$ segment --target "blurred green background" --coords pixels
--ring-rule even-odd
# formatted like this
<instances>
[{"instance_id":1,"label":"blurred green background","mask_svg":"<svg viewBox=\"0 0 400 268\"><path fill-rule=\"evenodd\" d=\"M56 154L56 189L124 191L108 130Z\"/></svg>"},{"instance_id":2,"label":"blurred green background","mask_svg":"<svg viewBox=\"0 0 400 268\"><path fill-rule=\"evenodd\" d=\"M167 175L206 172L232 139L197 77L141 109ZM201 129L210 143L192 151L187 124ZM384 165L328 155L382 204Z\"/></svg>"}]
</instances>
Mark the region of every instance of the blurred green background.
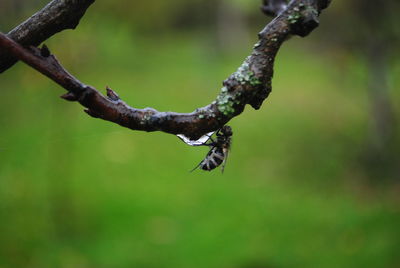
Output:
<instances>
[{"instance_id":1,"label":"blurred green background","mask_svg":"<svg viewBox=\"0 0 400 268\"><path fill-rule=\"evenodd\" d=\"M138 267L211 268L377 267L400 268L400 215L399 136L400 86L399 36L396 0L387 2L385 6L372 6L372 1L348 1L334 1L321 17L321 26L307 38L293 38L284 44L277 58L273 83L274 90L259 112L250 108L229 123L234 129L233 146L225 172L189 172L207 153L206 148L194 148L186 145L173 135L132 131L104 121L89 118L78 104L65 102L58 97L64 90L21 62L0 76L1 97L0 114L0 268L112 268ZM98 1L90 8L77 29L60 33L46 43L67 69L82 81L100 89L109 84L129 105L181 112L189 112L212 101L216 96L223 80L237 68L250 51L259 31L269 20L259 12L260 0L173 0L121 1ZM0 0L0 31L7 32L45 4L45 0Z\"/></svg>"}]
</instances>

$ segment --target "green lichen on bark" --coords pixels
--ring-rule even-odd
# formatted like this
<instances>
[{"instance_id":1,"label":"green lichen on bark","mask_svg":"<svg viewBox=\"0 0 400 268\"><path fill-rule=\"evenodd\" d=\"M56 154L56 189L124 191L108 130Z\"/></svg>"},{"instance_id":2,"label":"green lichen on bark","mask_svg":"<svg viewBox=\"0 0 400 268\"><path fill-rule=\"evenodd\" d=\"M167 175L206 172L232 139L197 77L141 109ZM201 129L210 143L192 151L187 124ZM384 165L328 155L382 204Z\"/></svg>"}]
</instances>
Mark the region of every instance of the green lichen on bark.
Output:
<instances>
[{"instance_id":1,"label":"green lichen on bark","mask_svg":"<svg viewBox=\"0 0 400 268\"><path fill-rule=\"evenodd\" d=\"M237 101L235 99L235 95L230 94L227 87L223 87L221 90L221 92L218 96L216 102L218 110L222 113L227 116L233 115L235 111L234 106Z\"/></svg>"},{"instance_id":2,"label":"green lichen on bark","mask_svg":"<svg viewBox=\"0 0 400 268\"><path fill-rule=\"evenodd\" d=\"M260 85L262 83L251 69L247 58L246 60L233 75L234 79L236 79L240 84L244 85L247 83L251 85L252 86Z\"/></svg>"},{"instance_id":3,"label":"green lichen on bark","mask_svg":"<svg viewBox=\"0 0 400 268\"><path fill-rule=\"evenodd\" d=\"M203 108L199 108L195 110L195 113L199 115L197 117L200 119L209 119L215 117L215 115L213 111L208 107L201 107Z\"/></svg>"},{"instance_id":4,"label":"green lichen on bark","mask_svg":"<svg viewBox=\"0 0 400 268\"><path fill-rule=\"evenodd\" d=\"M236 111L237 105L240 105L241 103L242 90L235 90L237 89L247 87L253 87L263 84L260 80L251 69L249 62L249 57L244 62L238 69L230 78L230 80L235 82L233 86L224 86L221 91L216 100L218 110L226 116L234 116Z\"/></svg>"},{"instance_id":5,"label":"green lichen on bark","mask_svg":"<svg viewBox=\"0 0 400 268\"><path fill-rule=\"evenodd\" d=\"M294 7L292 12L291 12L287 18L289 23L291 24L295 24L302 21L303 19L311 14L316 17L320 14L319 13L314 7L310 6L305 6L304 4L300 3L298 6Z\"/></svg>"},{"instance_id":6,"label":"green lichen on bark","mask_svg":"<svg viewBox=\"0 0 400 268\"><path fill-rule=\"evenodd\" d=\"M298 7L294 7L293 9L293 13L288 16L288 20L290 24L294 24L297 23L302 16L300 12L300 8Z\"/></svg>"}]
</instances>

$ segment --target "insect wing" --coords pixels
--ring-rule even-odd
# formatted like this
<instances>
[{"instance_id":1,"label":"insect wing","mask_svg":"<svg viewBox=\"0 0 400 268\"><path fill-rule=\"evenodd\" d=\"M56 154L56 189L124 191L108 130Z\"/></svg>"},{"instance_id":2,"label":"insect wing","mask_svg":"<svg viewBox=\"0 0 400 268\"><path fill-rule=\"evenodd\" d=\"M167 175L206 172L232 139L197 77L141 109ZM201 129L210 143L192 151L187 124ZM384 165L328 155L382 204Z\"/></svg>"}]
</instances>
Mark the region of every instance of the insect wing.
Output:
<instances>
[{"instance_id":1,"label":"insect wing","mask_svg":"<svg viewBox=\"0 0 400 268\"><path fill-rule=\"evenodd\" d=\"M210 132L201 137L197 140L192 140L187 137L186 136L182 134L178 134L177 137L181 139L182 141L191 146L198 146L205 145L205 144L211 137L214 133L214 131L212 132Z\"/></svg>"},{"instance_id":2,"label":"insect wing","mask_svg":"<svg viewBox=\"0 0 400 268\"><path fill-rule=\"evenodd\" d=\"M225 148L223 149L224 153L224 159L221 165L221 170L222 174L224 171L224 167L225 169L226 162L228 158L229 153L229 149L227 148Z\"/></svg>"}]
</instances>

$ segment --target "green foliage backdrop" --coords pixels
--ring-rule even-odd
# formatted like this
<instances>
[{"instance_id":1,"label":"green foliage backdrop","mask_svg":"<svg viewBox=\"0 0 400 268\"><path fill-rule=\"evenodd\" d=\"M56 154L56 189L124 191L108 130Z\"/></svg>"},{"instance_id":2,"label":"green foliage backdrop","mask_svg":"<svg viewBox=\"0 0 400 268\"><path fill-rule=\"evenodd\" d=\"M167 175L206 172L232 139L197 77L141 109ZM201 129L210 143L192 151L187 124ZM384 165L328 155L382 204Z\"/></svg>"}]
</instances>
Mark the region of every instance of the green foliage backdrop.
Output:
<instances>
[{"instance_id":1,"label":"green foliage backdrop","mask_svg":"<svg viewBox=\"0 0 400 268\"><path fill-rule=\"evenodd\" d=\"M216 268L241 267L255 268L306 267L399 268L400 233L399 178L377 177L371 181L361 159L370 135L370 115L368 99L365 89L365 65L357 56L342 49L318 45L322 35L314 34L305 39L294 38L285 45L277 59L273 93L259 112L247 107L246 112L231 122L234 132L233 146L225 172L187 172L206 155L206 149L188 147L174 136L161 133L134 132L106 122L89 118L79 105L68 103L58 98L63 92L58 86L21 63L0 76L1 96L0 115L0 268L95 267L115 268L136 267ZM240 41L234 51L226 52L213 27L195 27L184 30L174 28L174 18L185 15L178 9L189 6L188 1L159 1L150 2L132 1L100 1L93 6L76 30L61 33L46 43L70 71L84 82L103 89L107 84L117 91L125 101L134 106L188 112L213 100L224 79L237 68L248 53L265 18L255 12L253 22L248 28L249 41ZM400 65L397 61L389 73L393 85L398 85ZM193 6L212 6L217 1L190 1ZM399 92L389 92L395 101L399 99ZM400 107L398 100L395 104L397 115ZM317 31L326 30L323 23Z\"/></svg>"}]
</instances>

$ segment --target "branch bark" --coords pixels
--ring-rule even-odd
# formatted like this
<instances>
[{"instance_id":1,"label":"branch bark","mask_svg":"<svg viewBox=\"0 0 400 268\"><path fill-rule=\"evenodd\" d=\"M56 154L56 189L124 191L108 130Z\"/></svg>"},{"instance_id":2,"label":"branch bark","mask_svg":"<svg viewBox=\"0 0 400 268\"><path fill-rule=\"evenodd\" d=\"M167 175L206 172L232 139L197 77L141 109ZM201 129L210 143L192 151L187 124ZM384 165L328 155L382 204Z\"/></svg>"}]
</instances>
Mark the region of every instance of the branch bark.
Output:
<instances>
[{"instance_id":1,"label":"branch bark","mask_svg":"<svg viewBox=\"0 0 400 268\"><path fill-rule=\"evenodd\" d=\"M81 19L85 13L87 9L95 0L53 0L41 10L19 25L8 33L7 36L23 46L27 47L30 46L37 46L50 37L59 32L66 29L75 29ZM4 51L0 51L0 73L1 73L13 66L17 61L16 57Z\"/></svg>"},{"instance_id":2,"label":"branch bark","mask_svg":"<svg viewBox=\"0 0 400 268\"><path fill-rule=\"evenodd\" d=\"M259 42L255 45L251 54L237 70L223 82L223 86L219 94L214 102L191 113L160 112L152 108L140 109L132 108L122 101L115 92L107 87L107 97L103 96L99 91L92 87L84 84L67 72L45 46L40 49L34 48L26 49L3 34L0 34L0 45L5 51L21 60L48 77L66 89L68 93L62 96L66 100L77 101L85 107L87 113L93 117L113 122L133 130L152 131L161 131L173 134L182 134L192 139L196 139L209 132L219 129L234 117L242 113L247 104L258 110L271 91L271 82L273 75L273 66L275 57L283 42L291 35L307 36L319 23L318 17L322 9L328 6L330 0L292 0L280 14L267 25L259 34Z\"/></svg>"}]
</instances>

